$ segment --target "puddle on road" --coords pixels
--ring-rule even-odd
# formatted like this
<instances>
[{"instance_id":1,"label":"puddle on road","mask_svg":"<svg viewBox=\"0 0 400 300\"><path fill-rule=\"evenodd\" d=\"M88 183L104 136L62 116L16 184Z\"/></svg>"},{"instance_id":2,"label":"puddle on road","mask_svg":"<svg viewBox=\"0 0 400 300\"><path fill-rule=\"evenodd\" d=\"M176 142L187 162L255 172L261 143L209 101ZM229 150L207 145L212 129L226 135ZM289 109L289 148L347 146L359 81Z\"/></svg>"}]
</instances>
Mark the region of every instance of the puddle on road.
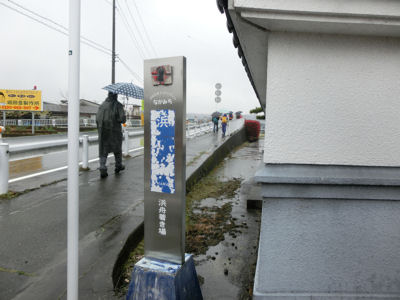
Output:
<instances>
[{"instance_id":1,"label":"puddle on road","mask_svg":"<svg viewBox=\"0 0 400 300\"><path fill-rule=\"evenodd\" d=\"M10 161L9 165L9 169L10 177L12 176L21 175L34 171L42 170L43 168L43 156L35 156L37 157L33 157L29 158Z\"/></svg>"}]
</instances>

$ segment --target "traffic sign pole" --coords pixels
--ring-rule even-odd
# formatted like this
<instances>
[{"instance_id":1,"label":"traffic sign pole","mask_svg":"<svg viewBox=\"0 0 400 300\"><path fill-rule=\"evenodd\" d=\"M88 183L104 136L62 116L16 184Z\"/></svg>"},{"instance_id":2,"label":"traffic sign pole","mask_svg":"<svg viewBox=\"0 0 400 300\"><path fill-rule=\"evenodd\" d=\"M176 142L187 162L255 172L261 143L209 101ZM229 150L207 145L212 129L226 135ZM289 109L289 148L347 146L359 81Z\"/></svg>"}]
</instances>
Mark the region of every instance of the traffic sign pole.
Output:
<instances>
[{"instance_id":1,"label":"traffic sign pole","mask_svg":"<svg viewBox=\"0 0 400 300\"><path fill-rule=\"evenodd\" d=\"M221 101L222 100L220 96L221 96L222 92L221 93L222 84L220 83L216 83L215 86L216 89L215 94L218 97L215 97L216 109L217 111L217 106Z\"/></svg>"}]
</instances>

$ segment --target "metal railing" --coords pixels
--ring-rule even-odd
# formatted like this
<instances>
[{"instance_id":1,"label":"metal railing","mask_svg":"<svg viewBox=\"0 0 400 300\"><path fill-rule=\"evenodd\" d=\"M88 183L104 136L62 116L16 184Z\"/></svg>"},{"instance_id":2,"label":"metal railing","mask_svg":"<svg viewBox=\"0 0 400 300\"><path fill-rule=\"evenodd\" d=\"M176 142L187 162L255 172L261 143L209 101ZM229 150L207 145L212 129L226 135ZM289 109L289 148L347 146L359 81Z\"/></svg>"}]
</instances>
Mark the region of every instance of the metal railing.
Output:
<instances>
[{"instance_id":1,"label":"metal railing","mask_svg":"<svg viewBox=\"0 0 400 300\"><path fill-rule=\"evenodd\" d=\"M68 144L68 138L64 138L60 139L54 140L35 142L23 143L20 144L10 145L9 149L10 153L17 153L48 148L58 147L65 146ZM137 130L139 131L127 131L129 136L140 136L144 135L142 130ZM98 135L94 135L92 136L88 136L88 142L92 143L98 141ZM79 142L82 143L83 139L82 135L79 139Z\"/></svg>"},{"instance_id":2,"label":"metal railing","mask_svg":"<svg viewBox=\"0 0 400 300\"><path fill-rule=\"evenodd\" d=\"M68 127L68 119L34 119L34 127ZM4 120L1 118L0 123L1 126L32 126L32 119L6 119L4 124ZM92 119L82 118L80 120L80 127L89 127L96 128L96 120ZM141 127L141 119L128 119L126 123L128 127Z\"/></svg>"},{"instance_id":3,"label":"metal railing","mask_svg":"<svg viewBox=\"0 0 400 300\"><path fill-rule=\"evenodd\" d=\"M8 188L9 170L9 145L5 143L0 143L0 195L8 192Z\"/></svg>"},{"instance_id":4,"label":"metal railing","mask_svg":"<svg viewBox=\"0 0 400 300\"><path fill-rule=\"evenodd\" d=\"M206 122L208 123L196 124L188 124L186 127L186 136L189 140L190 139L194 137L199 136L212 131L213 129L213 123L211 122Z\"/></svg>"},{"instance_id":5,"label":"metal railing","mask_svg":"<svg viewBox=\"0 0 400 300\"><path fill-rule=\"evenodd\" d=\"M68 119L34 119L34 126L39 127L68 127ZM0 118L0 126L32 126L32 119L6 119L4 124L4 120ZM212 122L205 123L190 123L186 125L186 130L197 130L195 131L203 130L207 127L212 127ZM96 127L96 120L90 119L80 118L80 125L83 127ZM141 119L128 119L126 123L128 127L141 127Z\"/></svg>"},{"instance_id":6,"label":"metal railing","mask_svg":"<svg viewBox=\"0 0 400 300\"><path fill-rule=\"evenodd\" d=\"M68 138L55 140L13 145L0 142L0 195L8 192L9 174L9 157L10 153L21 152L53 147L66 146L68 143ZM212 121L207 123L199 124L190 124L186 126L186 137L189 139L205 134L213 130L213 125ZM88 169L89 159L88 146L89 142L98 142L98 136L83 135L79 139L79 141L82 145L82 162L80 163L84 169ZM124 155L128 155L132 151L136 151L139 149L129 150L128 146L129 142L129 137L134 136L139 136L143 135L143 131L134 131L124 130L124 142L123 149ZM12 179L11 182L21 179L18 179ZM29 174L26 178L31 178ZM55 170L60 170L60 168L56 168ZM144 147L140 147L141 150ZM61 168L65 169L66 167Z\"/></svg>"},{"instance_id":7,"label":"metal railing","mask_svg":"<svg viewBox=\"0 0 400 300\"><path fill-rule=\"evenodd\" d=\"M14 145L10 145L9 149L10 153L18 153L49 148L66 146L68 143L67 137L61 139L33 142L16 144ZM206 123L195 125L188 125L186 128L186 138L189 139L211 132L213 127L212 122L208 122L210 123ZM144 134L143 130L139 130L135 131L126 131L129 137L140 136ZM98 135L88 136L88 142L93 143L98 141ZM80 143L82 143L82 137L79 138Z\"/></svg>"}]
</instances>

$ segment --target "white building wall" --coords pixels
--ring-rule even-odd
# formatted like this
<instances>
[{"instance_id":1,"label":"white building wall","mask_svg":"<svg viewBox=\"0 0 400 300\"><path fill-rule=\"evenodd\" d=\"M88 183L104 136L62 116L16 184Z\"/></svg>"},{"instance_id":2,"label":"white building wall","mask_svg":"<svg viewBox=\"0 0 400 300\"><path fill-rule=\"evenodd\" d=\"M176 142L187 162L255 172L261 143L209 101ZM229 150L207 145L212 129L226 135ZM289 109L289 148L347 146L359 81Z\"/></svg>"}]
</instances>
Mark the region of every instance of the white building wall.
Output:
<instances>
[{"instance_id":1,"label":"white building wall","mask_svg":"<svg viewBox=\"0 0 400 300\"><path fill-rule=\"evenodd\" d=\"M392 38L368 37L298 33L286 33L274 32L269 35L266 110L266 132L264 162L271 163L317 164L383 166L400 166L400 39Z\"/></svg>"}]
</instances>

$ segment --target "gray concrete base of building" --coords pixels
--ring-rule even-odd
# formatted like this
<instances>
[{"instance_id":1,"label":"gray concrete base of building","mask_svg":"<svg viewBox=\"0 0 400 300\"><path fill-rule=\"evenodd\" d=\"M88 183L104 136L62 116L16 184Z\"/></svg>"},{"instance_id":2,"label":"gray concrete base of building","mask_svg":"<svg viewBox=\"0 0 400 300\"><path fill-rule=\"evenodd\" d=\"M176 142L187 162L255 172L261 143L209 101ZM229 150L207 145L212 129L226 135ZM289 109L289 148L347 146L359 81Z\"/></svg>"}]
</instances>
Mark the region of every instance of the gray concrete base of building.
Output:
<instances>
[{"instance_id":1,"label":"gray concrete base of building","mask_svg":"<svg viewBox=\"0 0 400 300\"><path fill-rule=\"evenodd\" d=\"M400 168L293 165L266 165L256 175L255 180L260 184L263 201L261 230L253 299L339 300L362 299L400 299L400 200Z\"/></svg>"}]
</instances>

